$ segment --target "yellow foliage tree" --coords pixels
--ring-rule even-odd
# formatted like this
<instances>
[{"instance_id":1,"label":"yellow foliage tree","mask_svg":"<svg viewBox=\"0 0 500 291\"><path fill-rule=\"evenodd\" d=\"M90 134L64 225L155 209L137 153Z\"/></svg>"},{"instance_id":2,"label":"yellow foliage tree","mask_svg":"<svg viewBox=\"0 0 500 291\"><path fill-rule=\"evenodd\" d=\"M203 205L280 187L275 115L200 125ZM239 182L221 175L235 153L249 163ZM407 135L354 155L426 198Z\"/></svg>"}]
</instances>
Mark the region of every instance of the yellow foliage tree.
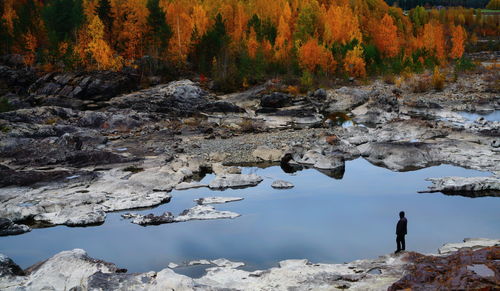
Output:
<instances>
[{"instance_id":1,"label":"yellow foliage tree","mask_svg":"<svg viewBox=\"0 0 500 291\"><path fill-rule=\"evenodd\" d=\"M366 76L366 64L363 58L363 49L359 44L352 49L348 51L344 60L344 70L352 77L362 77Z\"/></svg>"},{"instance_id":2,"label":"yellow foliage tree","mask_svg":"<svg viewBox=\"0 0 500 291\"><path fill-rule=\"evenodd\" d=\"M90 54L97 64L97 70L120 70L123 66L123 62L121 57L114 56L114 52L108 44L104 39L105 34L104 29L104 25L98 16L94 15L90 20L88 25L87 30L89 42L85 50L86 52Z\"/></svg>"},{"instance_id":3,"label":"yellow foliage tree","mask_svg":"<svg viewBox=\"0 0 500 291\"><path fill-rule=\"evenodd\" d=\"M159 3L166 13L167 22L172 29L173 34L169 41L168 52L171 59L178 63L185 63L187 56L189 53L191 45L191 38L194 26L193 20L189 12L189 7L185 1L163 1Z\"/></svg>"},{"instance_id":4,"label":"yellow foliage tree","mask_svg":"<svg viewBox=\"0 0 500 291\"><path fill-rule=\"evenodd\" d=\"M343 6L336 6L332 5L327 11L325 16L324 29L324 40L330 45L335 42L337 42L343 45L355 39L361 42L362 38L361 33L357 17L354 14L351 8L347 5Z\"/></svg>"}]
</instances>

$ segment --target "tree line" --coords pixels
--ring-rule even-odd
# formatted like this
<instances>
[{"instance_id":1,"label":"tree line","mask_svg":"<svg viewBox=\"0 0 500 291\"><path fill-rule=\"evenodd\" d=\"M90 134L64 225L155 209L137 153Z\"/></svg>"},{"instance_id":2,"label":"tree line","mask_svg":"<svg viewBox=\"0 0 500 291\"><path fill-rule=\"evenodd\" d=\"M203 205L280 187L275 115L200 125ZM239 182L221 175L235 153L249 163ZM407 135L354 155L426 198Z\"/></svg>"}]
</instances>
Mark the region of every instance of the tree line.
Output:
<instances>
[{"instance_id":1,"label":"tree line","mask_svg":"<svg viewBox=\"0 0 500 291\"><path fill-rule=\"evenodd\" d=\"M0 54L22 54L27 66L37 66L45 70L120 70L126 67L137 67L147 63L151 71L158 73L171 70L196 72L228 86L239 86L259 81L269 76L286 74L308 78L315 76L330 76L363 77L370 74L380 74L388 71L396 73L406 70L417 71L444 64L462 57L466 43L483 36L499 36L499 17L483 16L479 10L459 7L437 10L418 6L408 11L389 5L382 0L209 0L4 0L0 10Z\"/></svg>"}]
</instances>

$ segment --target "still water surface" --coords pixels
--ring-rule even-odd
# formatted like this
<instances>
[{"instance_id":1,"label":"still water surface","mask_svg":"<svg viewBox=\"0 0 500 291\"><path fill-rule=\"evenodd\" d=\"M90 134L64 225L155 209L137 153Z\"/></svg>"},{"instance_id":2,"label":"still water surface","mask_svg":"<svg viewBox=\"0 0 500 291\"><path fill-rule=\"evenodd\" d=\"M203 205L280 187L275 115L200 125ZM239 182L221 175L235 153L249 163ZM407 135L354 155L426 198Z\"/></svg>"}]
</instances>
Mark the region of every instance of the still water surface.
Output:
<instances>
[{"instance_id":1,"label":"still water surface","mask_svg":"<svg viewBox=\"0 0 500 291\"><path fill-rule=\"evenodd\" d=\"M438 166L411 172L399 173L375 166L362 159L346 162L346 172L342 180L333 179L313 169L306 170L292 174L285 174L279 166L262 169L253 167L244 168L244 173L257 173L265 179L258 187L235 190L213 191L204 188L184 191L173 191L171 202L155 208L137 212L158 214L168 211L178 214L183 210L194 206L193 198L216 196L243 197L244 201L215 205L216 209L235 211L243 216L230 220L194 221L156 226L141 227L121 218L123 212L109 213L103 226L76 228L62 226L35 230L23 235L0 238L0 252L7 255L24 268L64 250L79 248L85 249L90 256L112 262L132 273L164 269L170 261L180 264L190 260L225 258L246 263L245 269L251 270L274 267L279 260L306 258L314 262L339 263L386 254L395 250L395 228L399 211L403 210L407 213L408 221L407 249L425 253L436 252L438 247L447 242L458 242L467 237L479 237L500 238L500 199L491 197L471 198L456 196L447 196L440 193L428 194L417 194L430 183L423 180L428 177L457 176L484 176L490 174L446 165ZM282 179L295 183L295 188L288 190L275 190L270 186L274 179ZM178 272L200 277L203 267L178 269ZM207 175L202 182L209 182L214 175Z\"/></svg>"}]
</instances>

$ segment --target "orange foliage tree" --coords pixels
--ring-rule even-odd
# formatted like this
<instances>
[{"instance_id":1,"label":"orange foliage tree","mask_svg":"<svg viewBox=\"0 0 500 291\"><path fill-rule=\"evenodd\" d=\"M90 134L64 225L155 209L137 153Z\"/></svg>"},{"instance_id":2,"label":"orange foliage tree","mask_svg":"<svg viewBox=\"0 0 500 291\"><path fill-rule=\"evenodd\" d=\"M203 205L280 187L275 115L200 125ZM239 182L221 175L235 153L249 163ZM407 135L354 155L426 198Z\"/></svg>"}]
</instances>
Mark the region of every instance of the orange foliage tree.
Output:
<instances>
[{"instance_id":1,"label":"orange foliage tree","mask_svg":"<svg viewBox=\"0 0 500 291\"><path fill-rule=\"evenodd\" d=\"M397 28L394 24L393 20L391 16L387 14L385 14L381 21L373 27L373 36L374 42L376 46L383 55L387 57L395 57L399 52L400 47L397 32Z\"/></svg>"},{"instance_id":2,"label":"orange foliage tree","mask_svg":"<svg viewBox=\"0 0 500 291\"><path fill-rule=\"evenodd\" d=\"M464 52L464 45L466 37L466 33L462 26L454 26L453 25L451 34L452 36L451 41L452 39L452 47L450 53L450 58L454 59L461 58Z\"/></svg>"},{"instance_id":3,"label":"orange foliage tree","mask_svg":"<svg viewBox=\"0 0 500 291\"><path fill-rule=\"evenodd\" d=\"M354 14L352 10L349 6L345 5L341 6L332 6L327 10L325 17L324 26L324 36L323 38L326 43L330 45L337 42L343 45L355 39L362 41L361 33L357 17Z\"/></svg>"},{"instance_id":4,"label":"orange foliage tree","mask_svg":"<svg viewBox=\"0 0 500 291\"><path fill-rule=\"evenodd\" d=\"M318 43L318 40L314 38L310 38L299 50L299 62L300 66L311 73L316 71L320 69L327 73L334 73L336 66L336 62L331 52L326 48Z\"/></svg>"},{"instance_id":5,"label":"orange foliage tree","mask_svg":"<svg viewBox=\"0 0 500 291\"><path fill-rule=\"evenodd\" d=\"M131 0L117 2L116 0L112 2L115 19L114 24L114 28L117 33L116 37L117 43L117 47L125 59L131 60L142 57L143 52L143 39L148 30L147 19L149 12L146 6L148 0Z\"/></svg>"},{"instance_id":6,"label":"orange foliage tree","mask_svg":"<svg viewBox=\"0 0 500 291\"><path fill-rule=\"evenodd\" d=\"M167 22L170 26L173 34L169 41L168 52L171 60L178 63L185 63L191 46L191 39L194 26L193 20L190 13L190 6L188 1L167 1L165 0L160 2L160 7L163 8L166 14Z\"/></svg>"},{"instance_id":7,"label":"orange foliage tree","mask_svg":"<svg viewBox=\"0 0 500 291\"><path fill-rule=\"evenodd\" d=\"M445 43L443 25L436 21L432 21L424 25L422 36L423 46L426 49L430 52L435 54L436 57L441 61L445 61Z\"/></svg>"},{"instance_id":8,"label":"orange foliage tree","mask_svg":"<svg viewBox=\"0 0 500 291\"><path fill-rule=\"evenodd\" d=\"M359 44L352 49L348 51L344 60L344 70L352 77L364 77L366 74L366 64L363 58L363 48Z\"/></svg>"}]
</instances>

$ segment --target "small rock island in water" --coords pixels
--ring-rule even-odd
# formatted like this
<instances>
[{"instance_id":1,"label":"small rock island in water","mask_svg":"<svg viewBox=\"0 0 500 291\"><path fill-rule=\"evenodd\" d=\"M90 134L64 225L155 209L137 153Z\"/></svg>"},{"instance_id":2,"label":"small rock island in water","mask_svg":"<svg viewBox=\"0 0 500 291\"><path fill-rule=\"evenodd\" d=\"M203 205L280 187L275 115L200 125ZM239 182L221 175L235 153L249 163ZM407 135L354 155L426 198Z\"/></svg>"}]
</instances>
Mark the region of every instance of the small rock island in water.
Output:
<instances>
[{"instance_id":1,"label":"small rock island in water","mask_svg":"<svg viewBox=\"0 0 500 291\"><path fill-rule=\"evenodd\" d=\"M449 1L430 1L423 7L416 1L289 1L79 0L17 1L7 0L0 2L0 290L497 290L500 286L500 69L500 2L496 0L458 3L467 7L444 7ZM406 250L396 253L396 225L400 210L407 213Z\"/></svg>"}]
</instances>

